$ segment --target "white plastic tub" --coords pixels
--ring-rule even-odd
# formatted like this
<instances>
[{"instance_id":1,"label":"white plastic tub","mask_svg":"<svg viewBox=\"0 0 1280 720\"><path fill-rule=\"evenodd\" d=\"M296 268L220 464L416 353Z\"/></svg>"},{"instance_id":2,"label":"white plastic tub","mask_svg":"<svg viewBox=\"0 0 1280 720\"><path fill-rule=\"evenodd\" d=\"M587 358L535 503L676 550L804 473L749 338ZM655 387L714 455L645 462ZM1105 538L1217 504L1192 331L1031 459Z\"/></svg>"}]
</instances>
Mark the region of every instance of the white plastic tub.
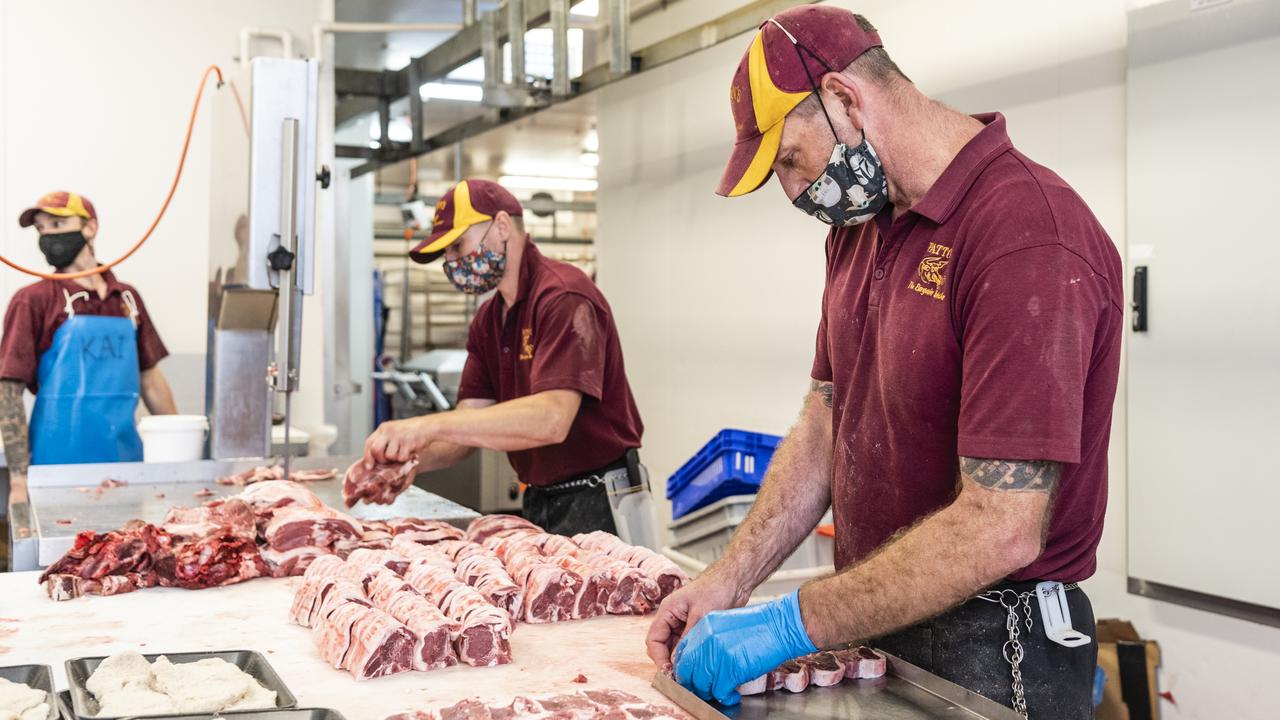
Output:
<instances>
[{"instance_id":1,"label":"white plastic tub","mask_svg":"<svg viewBox=\"0 0 1280 720\"><path fill-rule=\"evenodd\" d=\"M208 420L206 416L188 415L151 415L142 417L138 424L138 431L144 445L144 463L194 461L202 459L204 452L204 444L208 431Z\"/></svg>"},{"instance_id":2,"label":"white plastic tub","mask_svg":"<svg viewBox=\"0 0 1280 720\"><path fill-rule=\"evenodd\" d=\"M752 593L750 599L752 603L770 600L790 593L798 589L805 583L831 574L835 569L830 566L818 566L814 567L785 570L781 568L759 585ZM662 552L666 557L674 562L693 578L703 572L709 564L669 547L665 547Z\"/></svg>"},{"instance_id":3,"label":"white plastic tub","mask_svg":"<svg viewBox=\"0 0 1280 720\"><path fill-rule=\"evenodd\" d=\"M672 549L686 556L708 565L717 560L728 545L735 531L746 516L755 500L755 494L728 497L674 521L668 526L673 538ZM782 564L779 572L820 568L828 573L834 565L834 540L828 537L810 534ZM822 522L830 523L830 514Z\"/></svg>"}]
</instances>

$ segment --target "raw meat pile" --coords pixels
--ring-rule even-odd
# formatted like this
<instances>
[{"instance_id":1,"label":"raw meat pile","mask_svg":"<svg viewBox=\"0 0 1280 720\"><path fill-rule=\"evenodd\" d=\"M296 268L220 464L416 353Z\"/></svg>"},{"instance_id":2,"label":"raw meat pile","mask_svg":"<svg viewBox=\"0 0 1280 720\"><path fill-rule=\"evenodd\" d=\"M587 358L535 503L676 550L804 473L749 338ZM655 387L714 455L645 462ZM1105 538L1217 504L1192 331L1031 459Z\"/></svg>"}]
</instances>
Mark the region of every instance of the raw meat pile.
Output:
<instances>
[{"instance_id":1,"label":"raw meat pile","mask_svg":"<svg viewBox=\"0 0 1280 720\"><path fill-rule=\"evenodd\" d=\"M518 696L511 703L504 705L487 705L475 699L464 700L454 705L436 710L405 712L390 716L384 720L675 720L686 716L670 706L650 704L636 696L616 690L585 690L578 693L537 698Z\"/></svg>"},{"instance_id":2,"label":"raw meat pile","mask_svg":"<svg viewBox=\"0 0 1280 720\"><path fill-rule=\"evenodd\" d=\"M369 503L382 504L391 504L395 498L411 485L415 477L418 460L414 459L401 464L376 464L371 468L365 468L363 459L354 463L346 472L344 476L342 492L344 501L347 507L353 507L357 501L362 499Z\"/></svg>"},{"instance_id":3,"label":"raw meat pile","mask_svg":"<svg viewBox=\"0 0 1280 720\"><path fill-rule=\"evenodd\" d=\"M743 696L784 689L793 693L801 692L811 686L826 687L837 685L847 679L872 679L882 677L887 669L887 658L869 647L861 646L854 648L822 652L789 661L773 671L738 687L737 691Z\"/></svg>"},{"instance_id":4,"label":"raw meat pile","mask_svg":"<svg viewBox=\"0 0 1280 720\"><path fill-rule=\"evenodd\" d=\"M277 466L259 466L238 474L220 477L216 478L215 482L221 485L238 486L244 486L264 481L285 479L283 467ZM295 470L289 474L288 480L301 483L316 482L336 478L338 471L335 467L331 469Z\"/></svg>"},{"instance_id":5,"label":"raw meat pile","mask_svg":"<svg viewBox=\"0 0 1280 720\"><path fill-rule=\"evenodd\" d=\"M346 669L358 680L416 670L427 671L456 665L460 661L473 666L490 666L510 662L509 636L514 624L509 613L489 603L476 589L456 579L449 564L424 555L411 560L396 551L360 549L344 561L332 556L316 560L307 570L290 611L290 621L312 630L312 636L323 659L336 669Z\"/></svg>"},{"instance_id":6,"label":"raw meat pile","mask_svg":"<svg viewBox=\"0 0 1280 720\"><path fill-rule=\"evenodd\" d=\"M360 548L389 549L395 540L426 542L463 538L463 532L445 523L411 518L362 522L330 508L304 486L293 481L265 480L247 486L240 494L196 507L174 507L160 526L134 520L118 530L105 533L80 532L71 550L48 568L40 578L51 598L64 601L88 594L111 595L157 586L197 589L231 584L263 576L278 577L301 575L316 557L335 554L343 557Z\"/></svg>"},{"instance_id":7,"label":"raw meat pile","mask_svg":"<svg viewBox=\"0 0 1280 720\"><path fill-rule=\"evenodd\" d=\"M420 521L388 521L386 530L366 531L360 546L336 557L317 558L306 571L290 612L290 621L310 629L321 656L336 669L346 669L359 679L415 670L430 670L462 663L479 667L510 662L509 636L516 621L540 623L610 614L644 614L688 579L678 567L646 549L632 547L602 531L569 538L545 533L540 527L514 516L485 516L473 521L466 534ZM372 538L371 532L385 532L386 538Z\"/></svg>"},{"instance_id":8,"label":"raw meat pile","mask_svg":"<svg viewBox=\"0 0 1280 720\"><path fill-rule=\"evenodd\" d=\"M48 720L50 715L49 696L45 691L32 688L24 684L12 682L0 677L0 720Z\"/></svg>"},{"instance_id":9,"label":"raw meat pile","mask_svg":"<svg viewBox=\"0 0 1280 720\"><path fill-rule=\"evenodd\" d=\"M266 709L276 708L277 692L265 689L251 676L222 659L210 658L188 663L172 663L162 655L152 664L137 652L127 651L109 657L102 661L85 683L85 687L99 703L98 716L121 717L136 715L216 713L226 711Z\"/></svg>"}]
</instances>

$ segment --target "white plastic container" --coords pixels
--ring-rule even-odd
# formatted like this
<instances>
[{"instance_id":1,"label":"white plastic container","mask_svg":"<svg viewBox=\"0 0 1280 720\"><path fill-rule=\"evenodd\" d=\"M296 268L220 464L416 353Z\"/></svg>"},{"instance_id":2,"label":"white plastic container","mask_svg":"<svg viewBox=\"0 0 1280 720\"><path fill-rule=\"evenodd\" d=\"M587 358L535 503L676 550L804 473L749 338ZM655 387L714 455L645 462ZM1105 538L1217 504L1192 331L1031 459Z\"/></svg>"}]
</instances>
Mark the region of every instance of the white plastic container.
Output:
<instances>
[{"instance_id":1,"label":"white plastic container","mask_svg":"<svg viewBox=\"0 0 1280 720\"><path fill-rule=\"evenodd\" d=\"M667 526L673 537L673 549L684 555L709 565L720 557L738 527L746 516L755 500L756 495L739 495L725 498L676 520ZM820 568L830 572L834 561L834 540L811 533L782 564L778 571L805 570ZM829 516L822 522L830 522Z\"/></svg>"},{"instance_id":2,"label":"white plastic container","mask_svg":"<svg viewBox=\"0 0 1280 720\"><path fill-rule=\"evenodd\" d=\"M806 582L829 575L834 571L832 566L817 566L816 567L785 570L780 569L755 588L750 597L752 603L770 600L793 592ZM692 577L696 577L706 570L709 564L692 557L672 548L663 548L663 555L674 562Z\"/></svg>"},{"instance_id":3,"label":"white plastic container","mask_svg":"<svg viewBox=\"0 0 1280 720\"><path fill-rule=\"evenodd\" d=\"M138 431L144 445L144 463L197 461L203 458L205 440L209 427L207 417L194 415L149 415L141 418L138 424Z\"/></svg>"}]
</instances>

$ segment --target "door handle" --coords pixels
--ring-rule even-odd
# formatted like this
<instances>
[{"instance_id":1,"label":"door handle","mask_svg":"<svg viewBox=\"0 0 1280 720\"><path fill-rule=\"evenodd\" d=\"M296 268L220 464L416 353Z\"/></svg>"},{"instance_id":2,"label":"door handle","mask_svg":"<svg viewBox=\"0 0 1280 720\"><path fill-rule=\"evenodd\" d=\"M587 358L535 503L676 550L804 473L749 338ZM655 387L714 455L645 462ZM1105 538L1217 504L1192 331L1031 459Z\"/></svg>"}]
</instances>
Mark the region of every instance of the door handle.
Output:
<instances>
[{"instance_id":1,"label":"door handle","mask_svg":"<svg viewBox=\"0 0 1280 720\"><path fill-rule=\"evenodd\" d=\"M1134 268L1133 281L1133 299L1131 304L1132 314L1132 331L1137 332L1148 332L1148 285L1149 271L1148 266L1138 266Z\"/></svg>"}]
</instances>

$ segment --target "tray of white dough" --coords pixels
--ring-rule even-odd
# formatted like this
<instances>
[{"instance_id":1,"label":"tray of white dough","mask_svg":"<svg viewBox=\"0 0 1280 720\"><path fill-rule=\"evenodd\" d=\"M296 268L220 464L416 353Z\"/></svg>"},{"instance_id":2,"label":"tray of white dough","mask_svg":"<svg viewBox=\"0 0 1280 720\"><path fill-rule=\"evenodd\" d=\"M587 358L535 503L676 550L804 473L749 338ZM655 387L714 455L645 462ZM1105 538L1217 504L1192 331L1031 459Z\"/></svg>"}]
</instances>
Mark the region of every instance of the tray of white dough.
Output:
<instances>
[{"instance_id":1,"label":"tray of white dough","mask_svg":"<svg viewBox=\"0 0 1280 720\"><path fill-rule=\"evenodd\" d=\"M51 669L45 665L20 665L0 667L0 720L56 720L60 715L54 694Z\"/></svg>"},{"instance_id":2,"label":"tray of white dough","mask_svg":"<svg viewBox=\"0 0 1280 720\"><path fill-rule=\"evenodd\" d=\"M107 657L77 658L65 662L74 713L78 718L99 720L184 715L236 714L297 706L296 699L263 656L255 651L234 651L155 654L143 655L130 650Z\"/></svg>"}]
</instances>

